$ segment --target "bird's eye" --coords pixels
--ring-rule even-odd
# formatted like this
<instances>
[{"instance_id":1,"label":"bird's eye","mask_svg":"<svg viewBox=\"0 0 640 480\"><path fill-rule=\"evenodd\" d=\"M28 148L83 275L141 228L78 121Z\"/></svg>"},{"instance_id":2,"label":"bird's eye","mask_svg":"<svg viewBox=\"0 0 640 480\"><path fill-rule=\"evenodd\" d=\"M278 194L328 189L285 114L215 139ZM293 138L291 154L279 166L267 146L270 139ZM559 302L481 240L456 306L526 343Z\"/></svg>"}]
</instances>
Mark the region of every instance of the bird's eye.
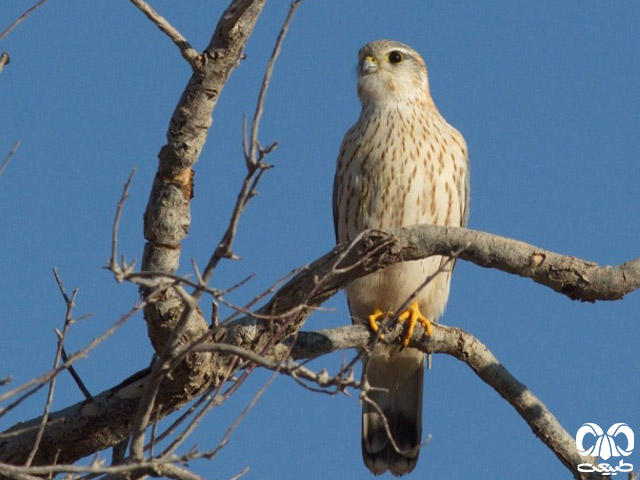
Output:
<instances>
[{"instance_id":1,"label":"bird's eye","mask_svg":"<svg viewBox=\"0 0 640 480\"><path fill-rule=\"evenodd\" d=\"M388 54L388 61L392 64L398 64L402 62L403 58L403 56L401 52L397 51L393 51Z\"/></svg>"}]
</instances>

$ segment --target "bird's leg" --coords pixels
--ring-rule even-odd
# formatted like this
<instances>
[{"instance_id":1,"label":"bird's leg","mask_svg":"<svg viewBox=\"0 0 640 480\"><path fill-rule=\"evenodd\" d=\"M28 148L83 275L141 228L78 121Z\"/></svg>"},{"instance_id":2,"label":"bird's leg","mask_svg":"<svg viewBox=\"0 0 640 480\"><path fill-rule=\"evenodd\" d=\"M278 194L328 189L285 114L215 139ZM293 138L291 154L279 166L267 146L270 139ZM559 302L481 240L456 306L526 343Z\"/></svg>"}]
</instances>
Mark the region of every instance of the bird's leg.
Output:
<instances>
[{"instance_id":1,"label":"bird's leg","mask_svg":"<svg viewBox=\"0 0 640 480\"><path fill-rule=\"evenodd\" d=\"M370 327L374 332L378 332L380 328L378 321L382 318L384 318L387 314L380 309L376 307L376 308L372 314L368 316L368 322Z\"/></svg>"},{"instance_id":2,"label":"bird's leg","mask_svg":"<svg viewBox=\"0 0 640 480\"><path fill-rule=\"evenodd\" d=\"M416 323L420 323L423 327L427 335L432 335L433 331L430 321L420 312L418 302L414 300L405 311L398 316L399 321L409 321L406 334L403 340L403 345L407 347L414 331Z\"/></svg>"},{"instance_id":3,"label":"bird's leg","mask_svg":"<svg viewBox=\"0 0 640 480\"><path fill-rule=\"evenodd\" d=\"M408 321L407 331L403 340L403 346L407 347L415 329L416 324L419 323L424 327L426 335L432 335L433 331L431 322L420 312L418 302L416 300L410 304L408 308L397 317L400 322ZM393 315L393 311L383 312L380 308L376 308L373 313L368 316L368 323L370 327L374 332L378 332L380 328L379 321L389 316ZM384 338L383 333L379 337Z\"/></svg>"}]
</instances>

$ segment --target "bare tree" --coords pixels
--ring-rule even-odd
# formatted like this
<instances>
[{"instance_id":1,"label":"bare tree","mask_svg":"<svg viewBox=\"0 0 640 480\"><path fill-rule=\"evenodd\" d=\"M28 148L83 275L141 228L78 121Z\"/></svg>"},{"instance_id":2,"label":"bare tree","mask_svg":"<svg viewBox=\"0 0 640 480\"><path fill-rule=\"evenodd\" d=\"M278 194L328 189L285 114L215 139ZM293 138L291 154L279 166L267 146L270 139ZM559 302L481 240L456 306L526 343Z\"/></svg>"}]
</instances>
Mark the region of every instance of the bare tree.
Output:
<instances>
[{"instance_id":1,"label":"bare tree","mask_svg":"<svg viewBox=\"0 0 640 480\"><path fill-rule=\"evenodd\" d=\"M65 473L88 478L96 475L138 478L147 475L190 480L200 478L188 468L188 461L199 458L213 459L224 446L236 425L261 395L261 389L219 444L209 450L195 450L183 455L175 453L211 409L228 400L257 367L292 377L304 387L323 392L359 391L362 401L367 401L367 379L354 377L355 358L334 375L310 369L301 361L345 349L357 349L365 357L374 342L401 343L402 327L389 321L383 338L358 325L319 331L301 331L307 317L351 281L392 264L441 254L530 279L572 299L590 302L619 299L640 287L640 258L612 267L558 254L515 240L468 229L422 225L391 232L367 231L348 244L342 244L277 283L245 305L230 304L227 292L210 287L208 282L221 261L234 258L233 245L241 216L269 165L266 160L277 144L263 146L259 139L259 127L271 75L290 22L301 0L293 2L269 60L254 114L245 124L244 151L246 172L225 232L201 272L194 263L194 279L176 275L183 241L189 231L194 168L205 143L214 108L229 76L242 58L244 48L264 6L265 0L233 0L221 17L207 47L201 53L143 0L131 0L177 47L193 72L170 120L166 144L160 149L158 167L144 217L145 244L140 271L118 254L118 227L133 175L127 181L114 219L111 257L107 265L117 281L136 284L142 298L104 334L79 351L67 355L63 344L69 328L78 320L73 313L76 290L70 296L56 271L56 278L67 308L52 369L44 375L0 395L0 415L9 415L18 404L41 388L49 388L42 416L19 423L0 435L0 476L22 479ZM451 355L470 367L476 375L504 398L577 479L598 478L596 458L579 456L572 437L534 393L513 376L479 340L459 329L435 324L431 337L416 330L409 345L425 352ZM144 313L150 339L157 356L153 364L101 393L91 395L73 369L73 364L141 309ZM58 374L68 369L86 396L84 401L55 412L50 409ZM231 307L236 312L227 319L205 319L199 306L204 297ZM113 447L111 465L98 457L89 466L76 464L79 459ZM165 431L157 431L158 420L182 409L183 413ZM592 464L594 472L578 471L577 464ZM168 441L168 446L158 447L160 440Z\"/></svg>"}]
</instances>

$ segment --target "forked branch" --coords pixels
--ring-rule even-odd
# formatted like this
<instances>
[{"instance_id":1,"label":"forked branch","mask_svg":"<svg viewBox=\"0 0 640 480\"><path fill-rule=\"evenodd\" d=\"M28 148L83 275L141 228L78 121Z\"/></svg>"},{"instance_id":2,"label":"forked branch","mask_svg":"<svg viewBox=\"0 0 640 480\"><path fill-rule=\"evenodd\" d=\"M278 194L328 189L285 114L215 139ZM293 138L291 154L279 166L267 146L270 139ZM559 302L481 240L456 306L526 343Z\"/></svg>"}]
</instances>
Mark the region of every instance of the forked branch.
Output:
<instances>
[{"instance_id":1,"label":"forked branch","mask_svg":"<svg viewBox=\"0 0 640 480\"><path fill-rule=\"evenodd\" d=\"M140 11L164 33L168 36L179 49L183 57L194 69L199 67L198 62L200 58L198 52L194 49L183 35L170 23L153 9L148 3L143 0L130 0Z\"/></svg>"},{"instance_id":2,"label":"forked branch","mask_svg":"<svg viewBox=\"0 0 640 480\"><path fill-rule=\"evenodd\" d=\"M577 464L586 463L597 465L593 457L580 457L576 450L574 441L544 404L523 384L512 375L478 339L460 329L435 324L433 334L427 337L422 331L414 333L410 346L429 353L442 353L453 356L465 363L486 383L513 406L534 432L556 455L577 479L600 478L576 471ZM350 348L366 348L372 340L372 333L364 326L351 326L314 332L299 332L296 339L290 338L276 346L269 357L260 357L250 350L223 344L212 344L205 348L210 351L227 352L238 358L249 360L267 368L294 376L297 368L290 359L312 358L335 351ZM118 404L122 399L118 389L127 389L128 393L145 390L138 387L132 390L132 385L123 385L98 395L112 414L118 418ZM384 343L400 344L403 336L403 325L398 324L385 336ZM85 402L69 408L61 424L69 424L73 419L73 415L80 415ZM324 387L332 380L301 370L303 377ZM238 328L243 335L253 327L246 323L242 325L237 323L231 328ZM35 428L36 419L20 426L24 429ZM13 467L7 471L25 474L29 472L26 467L22 470ZM144 376L133 381L138 385L144 384ZM58 465L54 471L58 472L65 471L64 465ZM349 387L359 386L357 382L347 381ZM74 472L73 466L69 466L69 471ZM0 447L0 458L4 458L2 452ZM0 473L4 469L0 463ZM292 357L286 357L290 351Z\"/></svg>"}]
</instances>

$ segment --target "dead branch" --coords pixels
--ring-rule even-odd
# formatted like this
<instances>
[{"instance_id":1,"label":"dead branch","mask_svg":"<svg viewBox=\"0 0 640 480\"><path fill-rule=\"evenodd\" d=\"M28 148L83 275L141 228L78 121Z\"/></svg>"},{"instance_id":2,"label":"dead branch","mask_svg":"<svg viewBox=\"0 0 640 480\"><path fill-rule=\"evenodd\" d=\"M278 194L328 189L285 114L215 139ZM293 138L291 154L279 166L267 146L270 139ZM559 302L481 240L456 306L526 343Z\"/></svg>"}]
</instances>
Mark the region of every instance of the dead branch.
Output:
<instances>
[{"instance_id":1,"label":"dead branch","mask_svg":"<svg viewBox=\"0 0 640 480\"><path fill-rule=\"evenodd\" d=\"M490 266L529 277L540 283L582 299L608 299L619 298L638 287L640 260L634 260L617 267L604 267L572 257L565 257L524 243L485 233L449 227L421 226L401 230L393 234L370 230L350 244L339 246L303 270L283 286L259 312L276 316L296 306L305 305L296 310L294 321L287 330L294 333L309 312L354 279L401 260L411 260L434 254L451 255L465 247L459 258L475 261L479 265ZM120 398L118 394L121 390L128 392L132 386L125 384L99 395L95 403L99 405L111 405L103 413L109 412L108 418L91 422L80 414L81 405L51 415L42 443L50 445L49 454L61 447L61 462L69 461L91 451L91 440L83 444L82 439L95 435L101 449L117 443L131 432L125 425L131 421L131 410L137 409L137 402L130 397ZM274 322L250 317L245 317L214 331L216 343L224 343L256 352L262 352L272 339ZM215 378L228 371L229 355L202 357L209 354L193 352L193 358L200 359L190 364L194 378ZM163 389L163 397L160 401L168 413L198 395L177 389L180 383L176 382L170 395ZM0 459L11 463L22 457L24 450L15 446L24 445L21 441L4 442L0 439ZM76 419L64 423L75 427L56 432L56 418L69 419L69 414ZM47 463L51 458L42 447L34 462ZM21 438L26 439L34 434L27 423L21 425ZM194 312L189 322L201 322L207 332L208 327L202 316ZM570 283L560 283L559 279L581 279L580 288ZM531 258L544 258L535 268L531 266ZM205 382L195 391L200 391L210 383ZM69 439L65 446L59 444L63 438ZM92 403L87 403L91 411L95 408ZM139 401L139 393L134 395Z\"/></svg>"},{"instance_id":2,"label":"dead branch","mask_svg":"<svg viewBox=\"0 0 640 480\"><path fill-rule=\"evenodd\" d=\"M485 345L476 338L461 329L435 324L433 333L430 337L421 332L413 337L409 345L426 353L440 353L453 356L469 366L480 379L492 388L516 409L518 413L527 423L538 438L546 444L577 479L591 478L588 473L577 472L577 465L584 463L597 464L594 457L581 457L575 448L575 440L561 425L540 399L535 396L528 387L519 381L502 365ZM308 333L300 332L292 353L293 358L311 358L337 349L350 348L365 348L371 340L371 332L365 326L352 326ZM387 335L383 341L399 344L404 335L402 325L396 325L391 334Z\"/></svg>"},{"instance_id":3,"label":"dead branch","mask_svg":"<svg viewBox=\"0 0 640 480\"><path fill-rule=\"evenodd\" d=\"M10 62L10 57L8 53L9 52L3 51L0 55L0 73L2 73L4 66L9 64Z\"/></svg>"},{"instance_id":4,"label":"dead branch","mask_svg":"<svg viewBox=\"0 0 640 480\"><path fill-rule=\"evenodd\" d=\"M11 149L3 161L0 165L0 174L1 176L8 165L11 159L15 154L20 145L20 140L16 141ZM0 73L3 65L2 61L5 59L6 51L0 58ZM8 54L6 57L6 63L8 63Z\"/></svg>"},{"instance_id":5,"label":"dead branch","mask_svg":"<svg viewBox=\"0 0 640 480\"><path fill-rule=\"evenodd\" d=\"M212 122L211 114L217 103L220 94L228 78L240 61L244 47L264 6L265 0L233 0L220 19L209 44L200 57L201 63L198 69L194 71L172 116L167 133L167 143L160 151L158 168L144 217L144 233L146 241L142 261L142 270L162 272L172 274L177 271L180 254L181 242L187 235L190 223L190 201L193 196L193 167L200 155ZM168 291L159 302L146 308L145 312L150 338L156 351L161 351L178 319L181 301L175 293ZM207 323L191 322L184 336L187 342L204 334L208 328ZM190 378L192 390L200 391L212 380L206 376ZM189 376L188 371L174 372L181 383Z\"/></svg>"},{"instance_id":6,"label":"dead branch","mask_svg":"<svg viewBox=\"0 0 640 480\"><path fill-rule=\"evenodd\" d=\"M315 384L322 388L322 392L327 392L327 387L336 387L335 392L344 391L348 387L359 389L361 387L359 381L354 380L352 375L345 377L341 374L331 377L325 369L319 373L315 372L294 361L292 357L285 351L279 351L277 357L283 360L272 360L266 357L245 349L231 345L218 343L208 344L199 346L193 349L195 351L203 351L222 352L240 357L253 363L259 366L291 377L295 380L304 380ZM292 338L287 344L292 346L296 344ZM304 354L297 358L312 358L312 356L306 356ZM299 332L304 337L309 332ZM280 348L286 345L281 343ZM306 387L306 383L301 385Z\"/></svg>"},{"instance_id":7,"label":"dead branch","mask_svg":"<svg viewBox=\"0 0 640 480\"><path fill-rule=\"evenodd\" d=\"M422 225L399 229L394 232L371 230L365 232L349 244L340 245L313 263L280 290L265 309L281 311L283 306L298 305L317 285L316 294L309 305L317 306L354 279L401 261L411 261L434 255L454 256L486 268L492 268L531 279L572 299L584 301L617 300L640 288L640 258L615 266L603 266L571 256L562 255L519 241L488 233L455 227L446 227L434 225ZM344 258L336 267L335 262L343 254ZM327 280L317 286L319 277ZM334 269L336 274L327 276Z\"/></svg>"},{"instance_id":8,"label":"dead branch","mask_svg":"<svg viewBox=\"0 0 640 480\"><path fill-rule=\"evenodd\" d=\"M237 367L237 358L263 358L278 370L293 348L294 358L304 358L344 348L361 348L372 340L369 332L361 327L348 327L325 332L298 332L308 314L353 280L397 262L413 260L433 255L455 255L484 267L493 268L526 277L574 299L589 301L618 299L640 287L640 258L615 267L604 267L572 257L559 255L521 242L481 232L450 227L420 226L392 232L368 231L349 244L339 246L306 268L283 286L259 312L210 330L197 305L185 306L186 297L177 286L187 282L176 277L173 289L165 281L156 296L159 301L143 303L150 337L157 352L186 353L180 366L163 360L156 371L145 370L92 398L50 415L47 423L40 417L13 427L0 436L0 473L26 478L30 475L57 472L90 472L89 468L64 465L90 453L115 445L134 433L133 457L139 461L112 467L107 473L165 475L174 478L193 478L174 465L147 464L143 460L144 429L152 418L159 419L210 389L223 384ZM167 144L160 150L158 168L145 214L145 247L141 269L172 277L178 268L182 240L186 237L190 224L190 201L193 196L193 166L198 159L211 123L211 115L223 86L241 58L244 46L264 5L264 0L234 0L223 14L207 48L196 60L193 74L173 114L167 133ZM573 441L541 402L525 386L516 380L477 339L458 329L436 326L432 338L414 338L411 345L424 351L456 356L513 405L534 431L579 478L585 478L573 470L577 464L568 449ZM42 437L32 463L45 466L29 470L14 465L24 464L38 434ZM181 35L161 27L184 52L191 48ZM251 148L266 153L257 145L257 125L251 137ZM145 13L157 24L159 16L151 10ZM167 379L163 370L170 363L172 376ZM198 275L197 287L204 291L203 278ZM384 341L401 342L390 334ZM260 102L254 118L259 120ZM147 294L152 285L141 288ZM255 189L255 178L248 191ZM145 2L130 0L139 6ZM307 379L318 382L318 376ZM197 343L198 349L188 350Z\"/></svg>"},{"instance_id":9,"label":"dead branch","mask_svg":"<svg viewBox=\"0 0 640 480\"><path fill-rule=\"evenodd\" d=\"M183 57L194 69L198 68L199 55L197 51L195 50L181 33L163 17L156 12L148 3L143 0L130 0L138 9L164 33L169 37L178 48Z\"/></svg>"},{"instance_id":10,"label":"dead branch","mask_svg":"<svg viewBox=\"0 0 640 480\"><path fill-rule=\"evenodd\" d=\"M219 261L224 258L237 259L231 249L236 235L240 217L250 199L256 195L256 188L263 175L270 167L264 160L277 146L277 142L273 143L266 148L262 148L258 139L258 134L260 123L264 108L264 104L275 64L280 52L283 42L296 10L302 0L295 0L292 4L278 36L272 53L268 61L258 97L256 108L251 126L250 141L247 140L246 117L243 130L243 148L247 172L242 186L239 193L226 230L222 238L207 264L200 279L204 286L208 283ZM203 290L200 289L193 294L197 300Z\"/></svg>"},{"instance_id":11,"label":"dead branch","mask_svg":"<svg viewBox=\"0 0 640 480\"><path fill-rule=\"evenodd\" d=\"M257 164L264 155L264 150L260 149L258 134L261 120L264 109L264 104L268 87L269 87L275 63L279 55L285 37L287 33L295 12L302 0L296 0L291 3L289 11L276 41L274 48L268 62L259 94L251 126L250 142L247 146L246 133L244 142L245 158L248 166ZM255 154L258 149L258 155Z\"/></svg>"},{"instance_id":12,"label":"dead branch","mask_svg":"<svg viewBox=\"0 0 640 480\"><path fill-rule=\"evenodd\" d=\"M119 477L130 476L130 478L140 478L146 475L157 477L165 477L178 480L204 480L199 476L175 464L184 462L188 459L183 457L172 457L170 458L154 459L133 464L109 466L104 466L102 462L95 462L88 466L68 465L62 465L34 466L30 467L0 464L0 475L4 477L29 480L37 479L44 475L62 473L74 473L105 474Z\"/></svg>"},{"instance_id":13,"label":"dead branch","mask_svg":"<svg viewBox=\"0 0 640 480\"><path fill-rule=\"evenodd\" d=\"M55 368L5 393L0 395L0 402L2 402L22 394L7 407L0 407L0 417L6 414L27 398L45 385L61 372L68 368L81 358L85 358L89 352L112 335L137 312L144 307L145 302L143 301L133 306L129 312L122 316L110 327L99 336L95 338L85 347L73 353L65 360Z\"/></svg>"},{"instance_id":14,"label":"dead branch","mask_svg":"<svg viewBox=\"0 0 640 480\"><path fill-rule=\"evenodd\" d=\"M86 399L91 400L92 396L88 389L73 366L74 365L69 365L68 370L73 379L81 392L82 392ZM63 345L61 351L61 355L62 361L66 363L69 358Z\"/></svg>"},{"instance_id":15,"label":"dead branch","mask_svg":"<svg viewBox=\"0 0 640 480\"><path fill-rule=\"evenodd\" d=\"M10 33L14 28L28 17L32 13L38 8L48 0L39 0L37 3L28 9L22 14L3 31L0 34L0 40Z\"/></svg>"},{"instance_id":16,"label":"dead branch","mask_svg":"<svg viewBox=\"0 0 640 480\"><path fill-rule=\"evenodd\" d=\"M127 198L129 193L130 187L136 172L135 167L131 172L127 180L124 185L122 194L118 203L112 228L112 235L111 244L112 248L111 252L111 256L107 262L107 268L113 272L117 281L122 281L123 277L131 273L135 265L135 261L131 263L127 263L123 255L120 265L118 261L117 245L118 243L118 231L120 218Z\"/></svg>"},{"instance_id":17,"label":"dead branch","mask_svg":"<svg viewBox=\"0 0 640 480\"><path fill-rule=\"evenodd\" d=\"M488 233L451 227L426 226L412 227L395 232L406 260L412 260L415 256L419 258L426 253L433 255L446 251L448 255L454 253L457 248L461 251L459 257L483 267L496 269L530 279L568 297L573 300L592 302L606 300L617 300L640 288L640 257L617 266L601 266L594 262L580 259L576 257L558 254L520 241Z\"/></svg>"},{"instance_id":18,"label":"dead branch","mask_svg":"<svg viewBox=\"0 0 640 480\"><path fill-rule=\"evenodd\" d=\"M634 260L617 267L604 267L572 257L562 256L524 243L485 233L449 227L419 226L398 231L393 234L377 231L366 232L349 244L339 246L300 272L282 287L259 312L275 316L268 320L247 316L212 331L214 342L235 346L256 353L269 352L273 360L282 360L291 347L290 340L277 342L273 348L264 349L272 340L276 315L298 305L293 322L289 321L288 332L295 333L307 314L354 279L399 261L411 260L434 254L452 255L464 248L458 257L527 277L577 298L594 300L619 298L638 287L640 260ZM130 434L130 424L139 402L146 377L137 377L97 396L94 402L85 402L51 414L35 464L51 463L54 453L60 448L60 462L71 462L89 453L117 443ZM486 349L454 329L438 326L433 337L421 346L425 351L453 354L451 346L470 345L472 356L466 349L457 355L475 371L524 415L532 411L530 392L519 383L515 383L501 371L499 363L492 357L478 354ZM366 345L357 326L335 330L335 335L299 332L293 357L313 356L335 350ZM15 427L0 435L0 460L9 463L24 463L25 445L32 445L39 418ZM209 361L203 360L191 364L196 378L213 378L228 373L230 355L191 352L196 359L209 354ZM194 398L196 394L177 390L176 384L170 396L162 389L163 416ZM548 425L552 422L547 415L538 414L531 428L546 439ZM189 320L206 323L196 311ZM581 279L578 286L568 283L570 279ZM544 259L533 267L531 259ZM566 463L571 456L561 453Z\"/></svg>"},{"instance_id":19,"label":"dead branch","mask_svg":"<svg viewBox=\"0 0 640 480\"><path fill-rule=\"evenodd\" d=\"M53 272L61 294L65 302L66 311L62 332L56 331L58 337L57 342L57 347L53 364L53 370L57 368L62 356L63 346L69 328L74 322L72 314L79 288L75 288L70 298L67 294L62 281L57 270L54 267ZM44 410L35 440L28 457L25 466L29 467L32 463L41 441L45 426L49 418L57 376L53 376L49 381L49 387Z\"/></svg>"},{"instance_id":20,"label":"dead branch","mask_svg":"<svg viewBox=\"0 0 640 480\"><path fill-rule=\"evenodd\" d=\"M465 363L486 383L511 404L536 434L556 455L577 479L592 478L585 473L577 472L576 466L581 463L589 462L595 465L595 459L579 456L576 450L573 437L567 433L543 403L523 384L512 375L478 339L460 329L435 324L432 336L425 336L422 331L416 332L409 346L431 353L442 353L453 356ZM372 339L372 333L365 326L350 326L315 332L299 332L296 340L291 338L275 347L272 359L266 358L260 359L250 352L229 346L212 346L213 349L226 350L237 356L246 356L257 363L274 368L281 354L291 351L293 358L312 358L337 350L349 348L365 348ZM103 400L113 420L134 414L136 409L129 409L123 399L134 395L139 402L147 376L129 383L121 385L99 395ZM58 420L58 429L62 425L71 426L83 417L82 410L91 407L86 401L66 409L63 419L58 416L64 412L50 415L52 421ZM398 324L384 339L385 343L401 344L404 333L402 325ZM0 438L0 457L6 462L6 437L9 432L5 432ZM20 425L23 431L15 435L25 436L29 428L34 429L38 419ZM249 325L234 325L244 333L253 328ZM62 458L66 457L68 446L57 444L58 449L65 447L61 452ZM76 438L78 442L89 442L90 438ZM63 434L68 437L68 431Z\"/></svg>"}]
</instances>

